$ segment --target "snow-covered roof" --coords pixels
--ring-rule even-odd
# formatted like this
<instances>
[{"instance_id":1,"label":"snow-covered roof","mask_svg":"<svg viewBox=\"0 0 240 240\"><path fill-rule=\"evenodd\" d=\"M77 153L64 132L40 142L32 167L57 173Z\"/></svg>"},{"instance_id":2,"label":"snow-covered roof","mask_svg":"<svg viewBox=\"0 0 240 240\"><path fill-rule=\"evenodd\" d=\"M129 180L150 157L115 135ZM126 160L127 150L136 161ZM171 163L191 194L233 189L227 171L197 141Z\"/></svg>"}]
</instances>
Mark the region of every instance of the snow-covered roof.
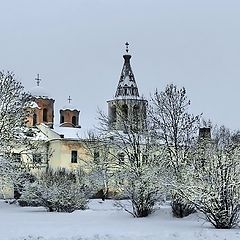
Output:
<instances>
[{"instance_id":1,"label":"snow-covered roof","mask_svg":"<svg viewBox=\"0 0 240 240\"><path fill-rule=\"evenodd\" d=\"M53 131L57 133L58 134L63 136L63 138L68 139L79 139L81 134L81 128L65 127L61 127L58 125L54 125Z\"/></svg>"},{"instance_id":2,"label":"snow-covered roof","mask_svg":"<svg viewBox=\"0 0 240 240\"><path fill-rule=\"evenodd\" d=\"M35 87L30 90L30 94L35 97L47 98L51 98L50 94L42 87L41 86L37 86Z\"/></svg>"},{"instance_id":3,"label":"snow-covered roof","mask_svg":"<svg viewBox=\"0 0 240 240\"><path fill-rule=\"evenodd\" d=\"M61 126L56 124L51 128L45 124L43 123L40 124L36 127L46 136L48 140L58 139L77 140L83 139L87 138L89 129L76 128L72 127L61 127Z\"/></svg>"},{"instance_id":4,"label":"snow-covered roof","mask_svg":"<svg viewBox=\"0 0 240 240\"><path fill-rule=\"evenodd\" d=\"M27 107L32 108L39 108L40 110L40 108L36 102L32 101L27 105Z\"/></svg>"},{"instance_id":5,"label":"snow-covered roof","mask_svg":"<svg viewBox=\"0 0 240 240\"><path fill-rule=\"evenodd\" d=\"M26 136L32 140L41 141L47 141L48 139L47 135L42 131L40 130L42 129L36 128L27 128L23 130L25 136Z\"/></svg>"},{"instance_id":6,"label":"snow-covered roof","mask_svg":"<svg viewBox=\"0 0 240 240\"><path fill-rule=\"evenodd\" d=\"M131 99L136 100L146 100L142 98L144 97L134 96L119 96L114 98L114 99L118 99L121 100L126 99L130 99L133 100Z\"/></svg>"},{"instance_id":7,"label":"snow-covered roof","mask_svg":"<svg viewBox=\"0 0 240 240\"><path fill-rule=\"evenodd\" d=\"M61 110L69 110L74 111L75 110L79 111L77 107L70 103L68 103L68 104L62 107Z\"/></svg>"},{"instance_id":8,"label":"snow-covered roof","mask_svg":"<svg viewBox=\"0 0 240 240\"><path fill-rule=\"evenodd\" d=\"M52 130L58 134L63 136L64 139L76 139L74 140L86 139L88 136L89 129L80 127L82 128L66 127L62 127L59 125L54 125Z\"/></svg>"}]
</instances>

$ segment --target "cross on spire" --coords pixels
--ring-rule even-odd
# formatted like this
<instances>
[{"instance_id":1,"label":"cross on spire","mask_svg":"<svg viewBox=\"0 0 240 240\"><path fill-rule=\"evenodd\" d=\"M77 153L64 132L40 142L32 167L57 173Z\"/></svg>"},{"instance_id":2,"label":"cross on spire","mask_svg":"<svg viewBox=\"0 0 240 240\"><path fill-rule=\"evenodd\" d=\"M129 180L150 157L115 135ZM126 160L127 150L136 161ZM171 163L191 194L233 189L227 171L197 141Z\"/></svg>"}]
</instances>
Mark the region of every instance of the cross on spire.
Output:
<instances>
[{"instance_id":1,"label":"cross on spire","mask_svg":"<svg viewBox=\"0 0 240 240\"><path fill-rule=\"evenodd\" d=\"M70 96L69 96L67 100L68 100L68 101L70 104L72 100Z\"/></svg>"},{"instance_id":2,"label":"cross on spire","mask_svg":"<svg viewBox=\"0 0 240 240\"><path fill-rule=\"evenodd\" d=\"M40 75L38 73L37 76L35 79L37 83L37 87L38 86L40 85L40 81L42 81L42 79L40 79Z\"/></svg>"},{"instance_id":3,"label":"cross on spire","mask_svg":"<svg viewBox=\"0 0 240 240\"><path fill-rule=\"evenodd\" d=\"M127 54L129 51L129 47L128 49L129 43L127 42L125 43L126 49Z\"/></svg>"}]
</instances>

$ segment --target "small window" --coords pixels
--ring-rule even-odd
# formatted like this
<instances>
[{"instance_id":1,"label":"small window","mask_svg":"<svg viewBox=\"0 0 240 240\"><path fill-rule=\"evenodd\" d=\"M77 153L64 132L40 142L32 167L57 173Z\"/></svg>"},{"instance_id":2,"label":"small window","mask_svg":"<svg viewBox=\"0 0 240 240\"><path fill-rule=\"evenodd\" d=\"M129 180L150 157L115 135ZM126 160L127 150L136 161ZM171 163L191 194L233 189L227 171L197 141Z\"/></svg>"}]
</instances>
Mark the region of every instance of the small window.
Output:
<instances>
[{"instance_id":1,"label":"small window","mask_svg":"<svg viewBox=\"0 0 240 240\"><path fill-rule=\"evenodd\" d=\"M43 122L47 122L47 119L48 111L45 107L43 110Z\"/></svg>"},{"instance_id":2,"label":"small window","mask_svg":"<svg viewBox=\"0 0 240 240\"><path fill-rule=\"evenodd\" d=\"M21 154L19 153L13 153L12 156L13 160L17 162L20 162L21 160Z\"/></svg>"},{"instance_id":3,"label":"small window","mask_svg":"<svg viewBox=\"0 0 240 240\"><path fill-rule=\"evenodd\" d=\"M144 153L142 156L142 161L144 164L148 162L148 154Z\"/></svg>"},{"instance_id":4,"label":"small window","mask_svg":"<svg viewBox=\"0 0 240 240\"><path fill-rule=\"evenodd\" d=\"M41 163L42 161L42 155L38 153L37 154L33 154L33 163Z\"/></svg>"},{"instance_id":5,"label":"small window","mask_svg":"<svg viewBox=\"0 0 240 240\"><path fill-rule=\"evenodd\" d=\"M94 154L94 161L97 162L99 161L99 157L100 157L99 151L95 151Z\"/></svg>"},{"instance_id":6,"label":"small window","mask_svg":"<svg viewBox=\"0 0 240 240\"><path fill-rule=\"evenodd\" d=\"M73 150L71 153L71 163L77 163L77 151Z\"/></svg>"},{"instance_id":7,"label":"small window","mask_svg":"<svg viewBox=\"0 0 240 240\"><path fill-rule=\"evenodd\" d=\"M122 113L123 117L122 115L123 119L124 120L126 121L128 117L128 107L125 103L122 107Z\"/></svg>"},{"instance_id":8,"label":"small window","mask_svg":"<svg viewBox=\"0 0 240 240\"><path fill-rule=\"evenodd\" d=\"M116 112L116 106L112 106L111 109L111 122L114 123L116 122L117 115Z\"/></svg>"},{"instance_id":9,"label":"small window","mask_svg":"<svg viewBox=\"0 0 240 240\"><path fill-rule=\"evenodd\" d=\"M37 123L37 114L35 112L33 115L33 125L34 127Z\"/></svg>"},{"instance_id":10,"label":"small window","mask_svg":"<svg viewBox=\"0 0 240 240\"><path fill-rule=\"evenodd\" d=\"M135 123L138 123L139 121L139 119L140 109L138 105L134 105L133 110L133 118Z\"/></svg>"}]
</instances>

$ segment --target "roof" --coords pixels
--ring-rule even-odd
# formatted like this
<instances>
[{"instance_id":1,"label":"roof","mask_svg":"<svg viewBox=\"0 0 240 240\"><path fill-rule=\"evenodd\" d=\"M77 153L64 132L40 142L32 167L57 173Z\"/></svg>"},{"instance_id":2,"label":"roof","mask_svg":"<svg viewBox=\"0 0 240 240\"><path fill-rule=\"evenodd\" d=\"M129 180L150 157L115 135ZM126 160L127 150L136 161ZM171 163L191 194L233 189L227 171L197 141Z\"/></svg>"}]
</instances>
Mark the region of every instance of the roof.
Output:
<instances>
[{"instance_id":1,"label":"roof","mask_svg":"<svg viewBox=\"0 0 240 240\"><path fill-rule=\"evenodd\" d=\"M42 87L38 86L35 87L30 90L30 94L35 97L40 98L51 98L50 94Z\"/></svg>"},{"instance_id":2,"label":"roof","mask_svg":"<svg viewBox=\"0 0 240 240\"><path fill-rule=\"evenodd\" d=\"M58 125L54 125L53 131L60 135L62 135L61 139L62 138L67 139L80 139L81 133L81 129L79 128L65 127L61 127Z\"/></svg>"},{"instance_id":3,"label":"roof","mask_svg":"<svg viewBox=\"0 0 240 240\"><path fill-rule=\"evenodd\" d=\"M28 103L27 106L27 107L32 108L36 108L40 109L40 108L36 102L32 101Z\"/></svg>"},{"instance_id":4,"label":"roof","mask_svg":"<svg viewBox=\"0 0 240 240\"><path fill-rule=\"evenodd\" d=\"M77 107L70 103L68 103L68 104L62 107L61 110L68 110L75 111L73 110L79 111Z\"/></svg>"},{"instance_id":5,"label":"roof","mask_svg":"<svg viewBox=\"0 0 240 240\"><path fill-rule=\"evenodd\" d=\"M131 59L131 55L126 54L128 55L123 55L124 61L123 67L121 73L120 78L116 92L115 97L131 96L132 97L139 97L138 87L137 86L133 72L131 68L130 59Z\"/></svg>"}]
</instances>

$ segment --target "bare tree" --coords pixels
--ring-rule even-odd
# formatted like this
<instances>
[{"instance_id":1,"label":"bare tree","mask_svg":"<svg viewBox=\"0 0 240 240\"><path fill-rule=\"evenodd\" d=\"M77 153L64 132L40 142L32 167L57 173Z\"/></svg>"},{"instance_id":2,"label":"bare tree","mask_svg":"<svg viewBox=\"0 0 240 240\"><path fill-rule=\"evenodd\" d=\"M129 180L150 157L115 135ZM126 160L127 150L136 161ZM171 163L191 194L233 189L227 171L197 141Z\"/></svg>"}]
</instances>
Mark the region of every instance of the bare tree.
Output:
<instances>
[{"instance_id":1,"label":"bare tree","mask_svg":"<svg viewBox=\"0 0 240 240\"><path fill-rule=\"evenodd\" d=\"M188 162L191 161L190 157L191 149L196 141L196 133L198 129L199 120L200 116L194 116L188 112L190 102L187 97L185 88L178 89L175 85L171 84L166 87L164 91L160 92L156 91L151 100L152 105L151 114L151 118L155 127L156 132L156 136L162 144L161 148L166 154L166 164L169 180L172 186L181 185L184 178L183 171ZM172 210L175 217L182 217L186 216L194 211L193 206L182 199L182 197L178 195L174 187L171 188L172 201Z\"/></svg>"},{"instance_id":2,"label":"bare tree","mask_svg":"<svg viewBox=\"0 0 240 240\"><path fill-rule=\"evenodd\" d=\"M15 79L14 74L10 72L5 73L0 71L0 137L1 141L0 146L1 150L4 150L10 148L14 145L21 140L22 131L21 127L23 127L26 120L26 113L25 109L30 100L30 95L24 92L24 88L20 82Z\"/></svg>"},{"instance_id":3,"label":"bare tree","mask_svg":"<svg viewBox=\"0 0 240 240\"><path fill-rule=\"evenodd\" d=\"M240 200L240 177L239 173L240 167L240 149L239 142L235 140L236 134L231 133L231 132L223 126L215 130L213 139L201 139L198 144L193 156L194 161L191 167L189 165L185 170L185 177L189 184L179 188L179 192L186 198L194 204L197 209L203 213L208 221L216 228L231 228L236 226L239 220Z\"/></svg>"},{"instance_id":4,"label":"bare tree","mask_svg":"<svg viewBox=\"0 0 240 240\"><path fill-rule=\"evenodd\" d=\"M14 73L8 72L0 72L0 163L1 169L0 171L1 189L5 183L10 182L10 183L17 182L19 183L19 177L23 175L23 165L13 155L14 150L21 146L26 146L27 149L32 147L27 137L24 132L26 118L28 114L26 110L27 105L31 102L31 96L25 92L23 87L21 83L15 79Z\"/></svg>"},{"instance_id":5,"label":"bare tree","mask_svg":"<svg viewBox=\"0 0 240 240\"><path fill-rule=\"evenodd\" d=\"M131 206L130 210L126 205L121 205L124 209L130 213L135 217L146 217L151 213L156 202L159 198L160 188L160 183L159 179L160 171L159 167L160 163L158 154L155 152L156 148L155 139L152 135L151 127L146 115L146 106L138 110L138 116L131 116L130 114L126 114L121 104L116 106L116 112L118 121L122 125L119 127L113 127L113 122L111 116L110 118L103 113L100 112L99 135L99 140L106 146L111 146L104 149L111 158L111 168L114 174L115 188L119 192L120 196L129 199Z\"/></svg>"}]
</instances>

